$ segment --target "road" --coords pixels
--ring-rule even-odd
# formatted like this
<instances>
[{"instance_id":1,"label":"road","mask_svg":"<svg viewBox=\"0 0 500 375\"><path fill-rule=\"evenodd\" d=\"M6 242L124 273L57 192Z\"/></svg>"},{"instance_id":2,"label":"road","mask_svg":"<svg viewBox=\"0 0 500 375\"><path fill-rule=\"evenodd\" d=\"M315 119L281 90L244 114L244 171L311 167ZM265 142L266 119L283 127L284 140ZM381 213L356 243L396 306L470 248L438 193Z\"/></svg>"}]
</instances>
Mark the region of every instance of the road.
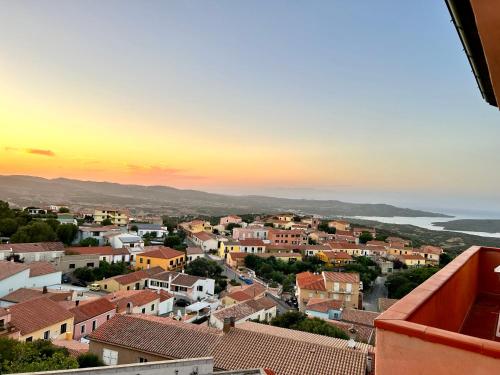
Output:
<instances>
[{"instance_id":1,"label":"road","mask_svg":"<svg viewBox=\"0 0 500 375\"><path fill-rule=\"evenodd\" d=\"M366 310L373 311L378 311L378 299L380 298L387 297L387 289L385 286L386 276L378 276L374 283L373 287L369 292L364 295L363 302L363 306Z\"/></svg>"}]
</instances>

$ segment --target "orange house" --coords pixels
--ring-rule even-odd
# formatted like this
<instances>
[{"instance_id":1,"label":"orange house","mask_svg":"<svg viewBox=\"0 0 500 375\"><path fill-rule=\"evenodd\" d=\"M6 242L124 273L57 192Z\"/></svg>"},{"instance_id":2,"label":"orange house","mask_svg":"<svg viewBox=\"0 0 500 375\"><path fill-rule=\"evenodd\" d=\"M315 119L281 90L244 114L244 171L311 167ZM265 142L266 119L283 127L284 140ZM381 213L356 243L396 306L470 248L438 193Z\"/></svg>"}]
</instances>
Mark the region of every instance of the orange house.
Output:
<instances>
[{"instance_id":1,"label":"orange house","mask_svg":"<svg viewBox=\"0 0 500 375\"><path fill-rule=\"evenodd\" d=\"M143 253L136 255L136 268L141 270L148 269L155 267L160 267L165 270L180 270L184 267L185 263L185 253L177 250L172 249L168 247L162 246L158 246L157 250L153 250Z\"/></svg>"}]
</instances>

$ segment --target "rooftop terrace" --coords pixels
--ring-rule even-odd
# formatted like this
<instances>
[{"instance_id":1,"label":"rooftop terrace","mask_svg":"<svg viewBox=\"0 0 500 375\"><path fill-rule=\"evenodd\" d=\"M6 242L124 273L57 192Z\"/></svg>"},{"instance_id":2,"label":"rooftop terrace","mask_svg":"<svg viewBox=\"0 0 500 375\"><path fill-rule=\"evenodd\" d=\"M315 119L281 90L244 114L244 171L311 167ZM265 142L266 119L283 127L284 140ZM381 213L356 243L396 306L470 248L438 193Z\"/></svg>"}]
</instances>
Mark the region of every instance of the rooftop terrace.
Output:
<instances>
[{"instance_id":1,"label":"rooftop terrace","mask_svg":"<svg viewBox=\"0 0 500 375\"><path fill-rule=\"evenodd\" d=\"M500 264L500 249L479 247L472 247L461 254L448 265L380 315L374 324L377 328L376 367L376 375L390 374L396 366L403 366L404 361L405 374L431 373L436 374L465 374L500 373L500 334L499 330L500 294L500 273L494 271Z\"/></svg>"}]
</instances>

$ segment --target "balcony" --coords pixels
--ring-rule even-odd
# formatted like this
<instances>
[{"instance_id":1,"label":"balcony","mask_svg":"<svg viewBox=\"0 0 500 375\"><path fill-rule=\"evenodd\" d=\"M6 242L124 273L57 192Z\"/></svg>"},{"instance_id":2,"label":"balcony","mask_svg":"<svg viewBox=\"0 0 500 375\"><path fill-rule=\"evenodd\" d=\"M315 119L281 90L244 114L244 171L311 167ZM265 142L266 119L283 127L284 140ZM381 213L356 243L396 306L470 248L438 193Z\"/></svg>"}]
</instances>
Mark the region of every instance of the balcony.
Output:
<instances>
[{"instance_id":1,"label":"balcony","mask_svg":"<svg viewBox=\"0 0 500 375\"><path fill-rule=\"evenodd\" d=\"M457 257L452 262L391 307L376 319L376 358L375 375L393 374L395 369L404 369L404 374L487 374L500 373L500 334L499 330L500 294L500 274L494 271L500 264L500 249L479 247L472 247Z\"/></svg>"}]
</instances>

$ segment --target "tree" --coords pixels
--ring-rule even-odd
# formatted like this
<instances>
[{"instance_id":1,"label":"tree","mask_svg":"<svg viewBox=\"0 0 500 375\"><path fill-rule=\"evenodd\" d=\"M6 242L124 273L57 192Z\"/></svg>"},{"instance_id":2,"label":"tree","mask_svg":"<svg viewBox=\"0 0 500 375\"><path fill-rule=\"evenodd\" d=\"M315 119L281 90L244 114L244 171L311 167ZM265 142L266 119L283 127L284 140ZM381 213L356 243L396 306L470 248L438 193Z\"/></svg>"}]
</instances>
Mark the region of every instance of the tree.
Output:
<instances>
[{"instance_id":1,"label":"tree","mask_svg":"<svg viewBox=\"0 0 500 375\"><path fill-rule=\"evenodd\" d=\"M329 227L327 222L323 222L318 225L318 230L323 231L330 234L335 234L336 232L336 228L334 227Z\"/></svg>"},{"instance_id":2,"label":"tree","mask_svg":"<svg viewBox=\"0 0 500 375\"><path fill-rule=\"evenodd\" d=\"M31 342L22 342L7 338L0 338L0 351L2 358L0 365L0 373L11 373L30 372L47 371L71 369L79 367L76 359L70 356L67 349L54 346L49 340L38 340Z\"/></svg>"},{"instance_id":3,"label":"tree","mask_svg":"<svg viewBox=\"0 0 500 375\"><path fill-rule=\"evenodd\" d=\"M231 231L231 233L234 228L240 228L241 226L240 224L234 223L230 223L226 226L226 229L227 231Z\"/></svg>"},{"instance_id":4,"label":"tree","mask_svg":"<svg viewBox=\"0 0 500 375\"><path fill-rule=\"evenodd\" d=\"M164 246L171 247L178 246L182 244L182 242L181 238L177 235L169 235L165 237L164 242Z\"/></svg>"},{"instance_id":5,"label":"tree","mask_svg":"<svg viewBox=\"0 0 500 375\"><path fill-rule=\"evenodd\" d=\"M58 211L60 213L69 213L70 211L68 207L60 207Z\"/></svg>"},{"instance_id":6,"label":"tree","mask_svg":"<svg viewBox=\"0 0 500 375\"><path fill-rule=\"evenodd\" d=\"M14 219L9 217L5 217L7 218L0 219L0 236L10 237L11 236L17 231L18 225L17 221Z\"/></svg>"},{"instance_id":7,"label":"tree","mask_svg":"<svg viewBox=\"0 0 500 375\"><path fill-rule=\"evenodd\" d=\"M60 223L57 219L52 218L48 218L50 219L45 220L45 224L46 222L52 228L54 232L56 232L58 227L59 227Z\"/></svg>"},{"instance_id":8,"label":"tree","mask_svg":"<svg viewBox=\"0 0 500 375\"><path fill-rule=\"evenodd\" d=\"M90 353L85 353L78 356L77 359L79 366L79 368L83 368L96 367L104 366L104 363L100 360L98 356L94 354L89 352Z\"/></svg>"},{"instance_id":9,"label":"tree","mask_svg":"<svg viewBox=\"0 0 500 375\"><path fill-rule=\"evenodd\" d=\"M441 268L448 264L453 258L449 253L445 252L444 252L440 255L439 260L439 265Z\"/></svg>"},{"instance_id":10,"label":"tree","mask_svg":"<svg viewBox=\"0 0 500 375\"><path fill-rule=\"evenodd\" d=\"M96 239L91 237L87 237L89 238L82 239L79 244L79 245L83 247L84 246L95 247L99 246L99 241Z\"/></svg>"},{"instance_id":11,"label":"tree","mask_svg":"<svg viewBox=\"0 0 500 375\"><path fill-rule=\"evenodd\" d=\"M389 298L402 298L412 290L426 280L436 272L440 269L437 267L423 267L419 268L410 269L393 274L388 277L385 284L388 289L388 294Z\"/></svg>"},{"instance_id":12,"label":"tree","mask_svg":"<svg viewBox=\"0 0 500 375\"><path fill-rule=\"evenodd\" d=\"M134 224L130 227L130 230L137 233L138 231L138 226Z\"/></svg>"},{"instance_id":13,"label":"tree","mask_svg":"<svg viewBox=\"0 0 500 375\"><path fill-rule=\"evenodd\" d=\"M72 224L61 224L57 229L56 233L60 241L69 246L72 243L76 236L78 232L78 228L76 225Z\"/></svg>"},{"instance_id":14,"label":"tree","mask_svg":"<svg viewBox=\"0 0 500 375\"><path fill-rule=\"evenodd\" d=\"M365 244L369 241L371 241L373 240L373 236L368 232L362 232L360 236L359 237L359 241L361 244Z\"/></svg>"},{"instance_id":15,"label":"tree","mask_svg":"<svg viewBox=\"0 0 500 375\"><path fill-rule=\"evenodd\" d=\"M329 324L324 320L317 318L308 318L304 313L296 311L289 311L272 319L270 325L286 328L332 337L345 339L349 339L349 337L345 332L338 328Z\"/></svg>"},{"instance_id":16,"label":"tree","mask_svg":"<svg viewBox=\"0 0 500 375\"><path fill-rule=\"evenodd\" d=\"M50 225L44 222L39 221L35 221L27 225L20 227L16 232L11 238L11 243L37 242L48 242L57 240L56 234Z\"/></svg>"},{"instance_id":17,"label":"tree","mask_svg":"<svg viewBox=\"0 0 500 375\"><path fill-rule=\"evenodd\" d=\"M101 225L104 226L108 226L113 224L110 218L105 218L107 219L102 220Z\"/></svg>"}]
</instances>

